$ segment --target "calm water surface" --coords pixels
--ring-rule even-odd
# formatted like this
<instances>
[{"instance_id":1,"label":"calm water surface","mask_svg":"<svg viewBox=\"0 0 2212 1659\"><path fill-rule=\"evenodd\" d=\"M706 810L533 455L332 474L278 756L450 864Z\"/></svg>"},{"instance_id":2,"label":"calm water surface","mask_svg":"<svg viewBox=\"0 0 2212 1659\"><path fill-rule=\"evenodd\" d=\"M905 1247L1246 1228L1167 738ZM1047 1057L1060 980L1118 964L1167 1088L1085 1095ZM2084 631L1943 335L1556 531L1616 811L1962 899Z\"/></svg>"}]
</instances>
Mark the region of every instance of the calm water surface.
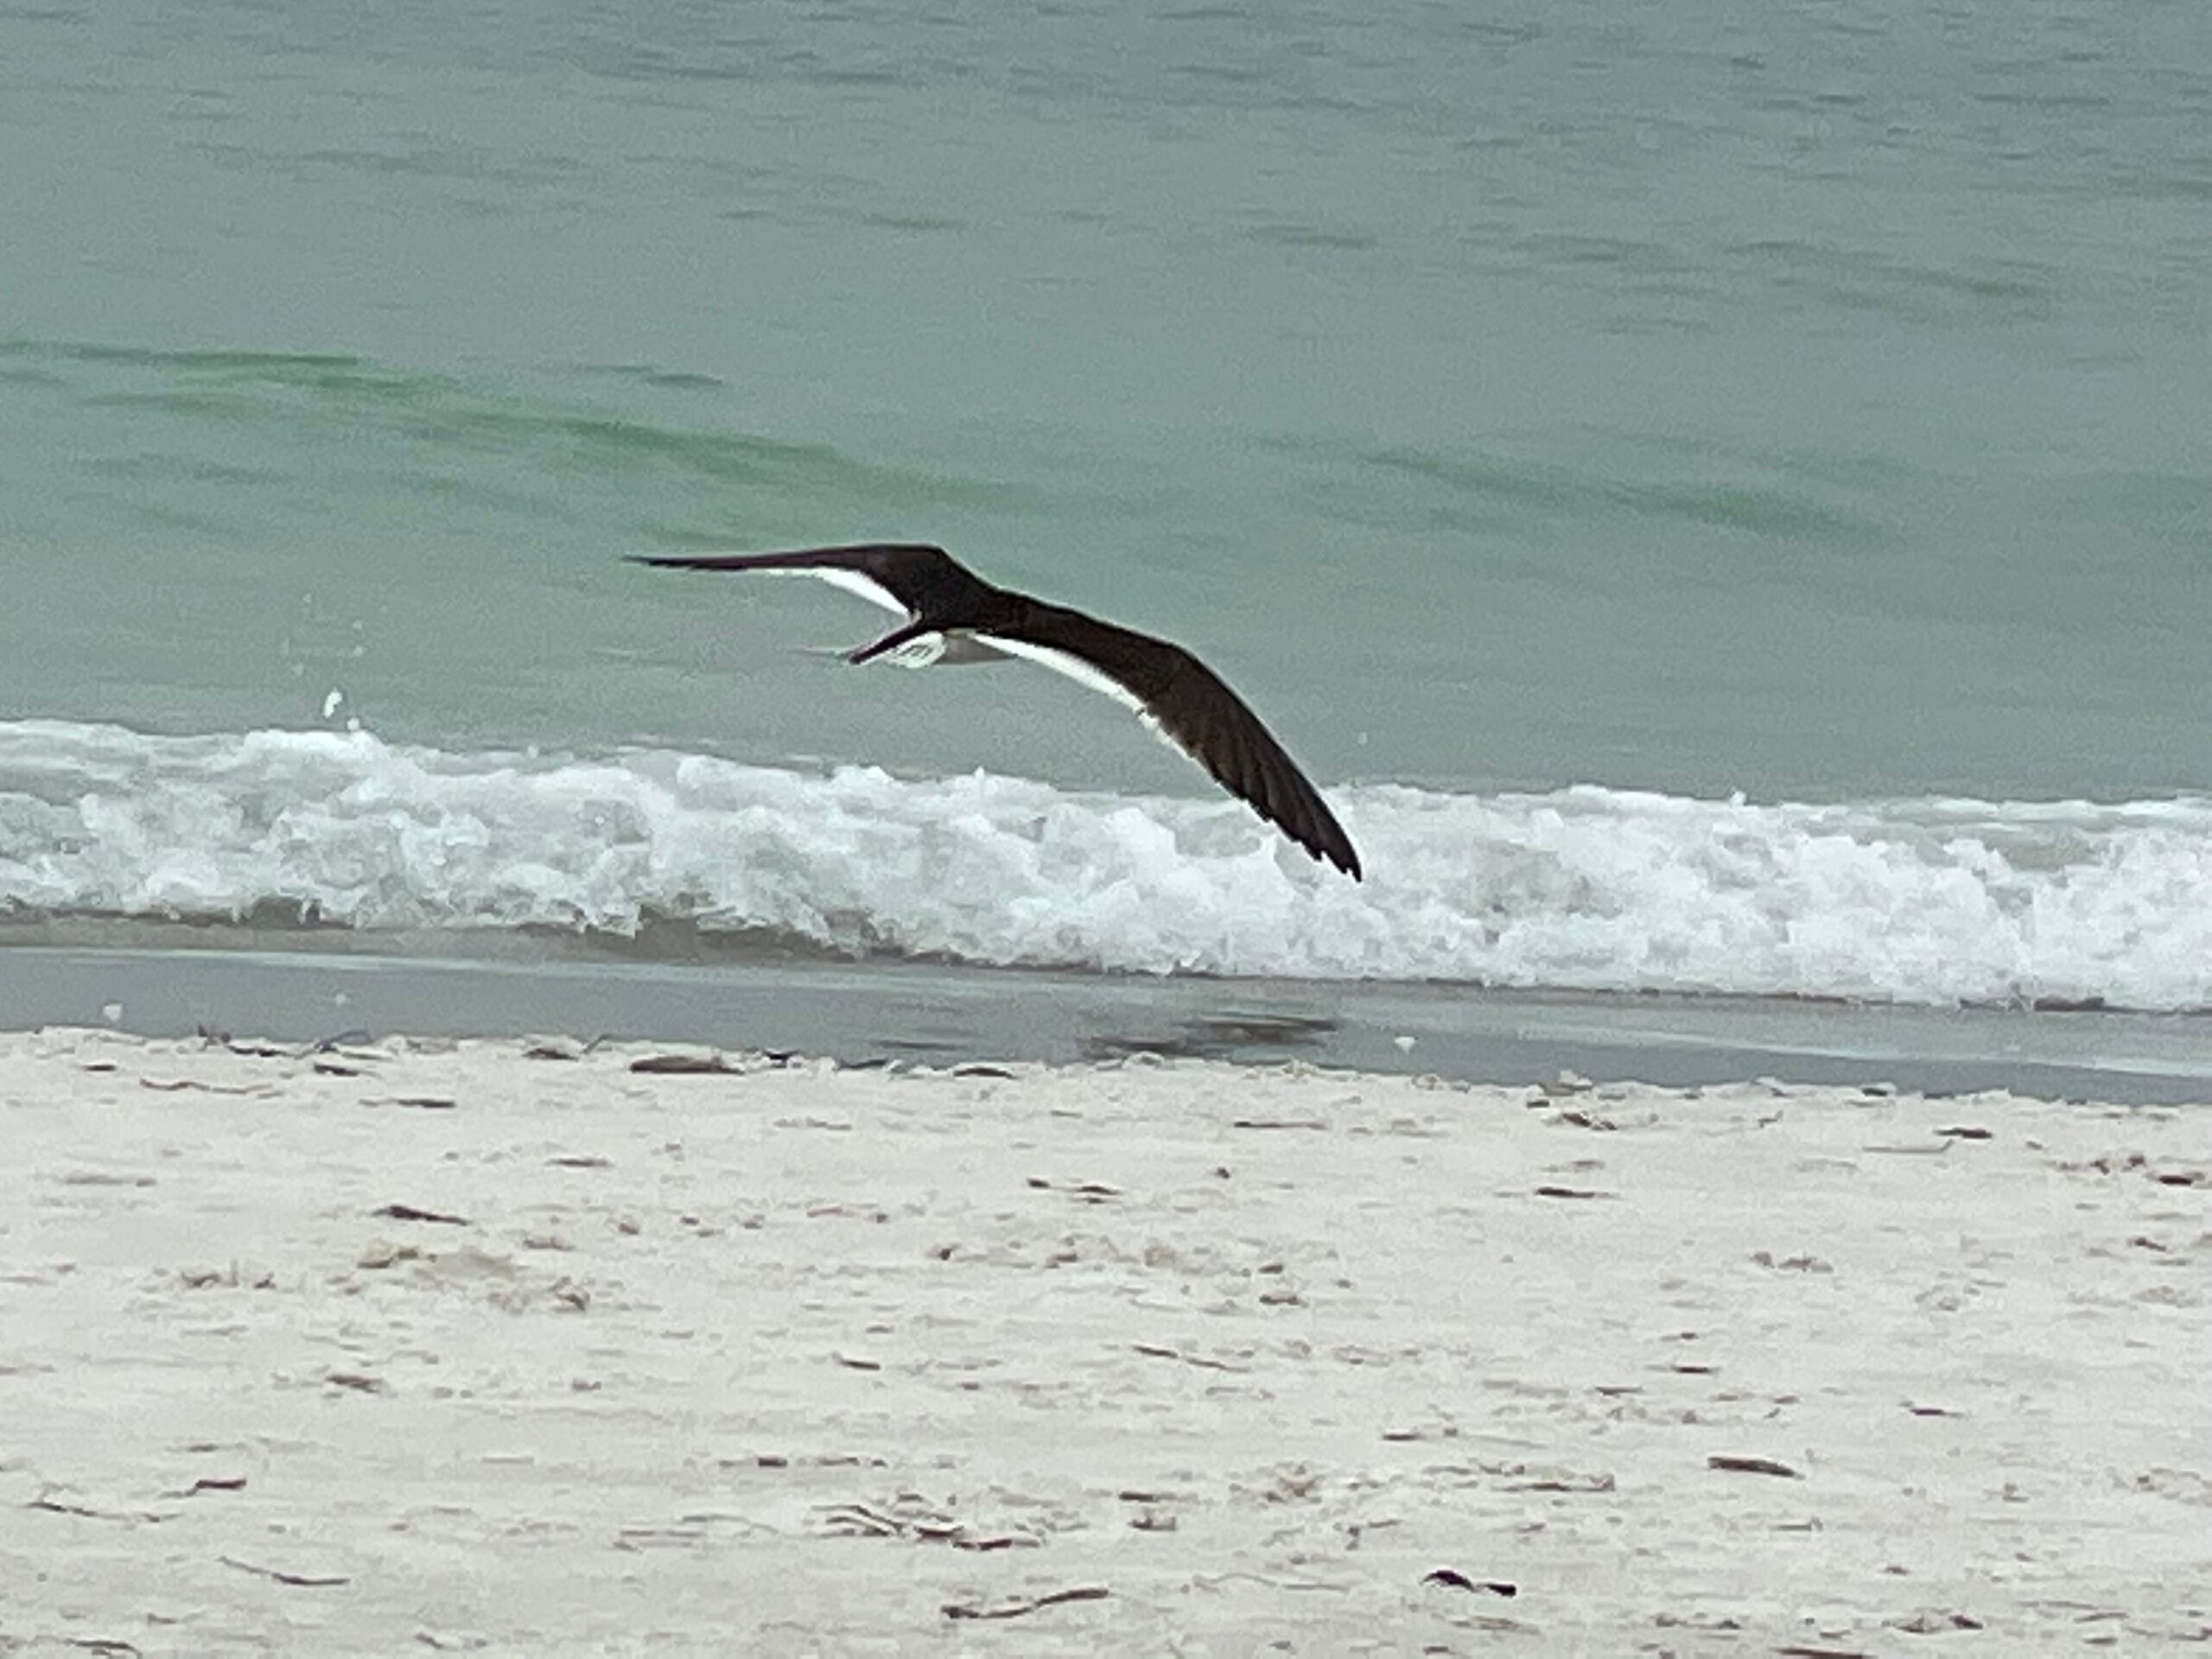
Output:
<instances>
[{"instance_id":1,"label":"calm water surface","mask_svg":"<svg viewBox=\"0 0 2212 1659\"><path fill-rule=\"evenodd\" d=\"M2168 1009L2212 1004L2212 35L2177 1L2136 5L1630 7L856 6L10 7L0 32L0 915L301 918L357 927L652 929L962 961L1936 1001L2093 997ZM864 537L939 539L988 574L1178 638L1217 662L1343 804L1375 877L1361 890L1320 880L1105 703L1021 671L847 671L799 648L858 643L875 618L826 589L664 579L617 563L619 551Z\"/></svg>"}]
</instances>

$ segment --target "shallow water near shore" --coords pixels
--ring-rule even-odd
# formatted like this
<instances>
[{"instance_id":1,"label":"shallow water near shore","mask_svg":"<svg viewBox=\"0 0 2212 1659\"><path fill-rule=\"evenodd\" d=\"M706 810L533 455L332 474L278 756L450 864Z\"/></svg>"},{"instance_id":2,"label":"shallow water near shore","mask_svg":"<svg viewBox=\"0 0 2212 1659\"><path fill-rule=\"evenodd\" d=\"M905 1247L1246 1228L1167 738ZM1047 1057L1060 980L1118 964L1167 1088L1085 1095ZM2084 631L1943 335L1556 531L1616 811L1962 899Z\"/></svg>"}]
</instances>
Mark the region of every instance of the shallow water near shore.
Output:
<instances>
[{"instance_id":1,"label":"shallow water near shore","mask_svg":"<svg viewBox=\"0 0 2212 1659\"><path fill-rule=\"evenodd\" d=\"M829 956L860 964L944 961L969 966L1921 1003L2107 1007L2184 1013L2212 1007L2212 908L2194 901L2212 887L2212 800L2101 804L1935 799L1774 805L1586 787L1535 794L1458 794L1392 785L1338 788L1336 799L1371 869L1357 885L1313 867L1233 801L1071 790L1001 775L899 778L875 767L768 767L660 749L466 753L391 744L363 731L156 739L114 727L47 721L0 727L0 917L29 931L83 917L242 926L279 950L304 931L341 928L389 952L451 934L508 948L574 938L647 961Z\"/></svg>"},{"instance_id":2,"label":"shallow water near shore","mask_svg":"<svg viewBox=\"0 0 2212 1659\"><path fill-rule=\"evenodd\" d=\"M620 934L663 958L799 950L902 974L916 963L1676 995L2203 1009L2212 992L2212 481L2202 439L2212 73L2192 7L1773 8L1700 27L1617 7L1467 17L1424 6L749 13L442 10L392 29L335 5L148 13L61 3L0 16L0 918L245 924L281 950L302 925L352 927L386 955L444 931ZM1177 639L1222 669L1344 810L1372 878L1357 889L1313 870L1114 709L1027 670L854 671L806 653L864 639L877 620L835 594L640 571L620 553L862 537L938 539L988 575Z\"/></svg>"},{"instance_id":3,"label":"shallow water near shore","mask_svg":"<svg viewBox=\"0 0 2212 1659\"><path fill-rule=\"evenodd\" d=\"M149 1036L224 1035L305 1046L353 1034L652 1039L819 1056L856 1065L1106 1061L1139 1054L1413 1073L1507 1084L1550 1080L1567 1071L1599 1084L1631 1081L1686 1088L1754 1077L1948 1095L1989 1090L2143 1104L2212 1102L2212 1019L2139 1014L1849 1007L1788 1001L1486 992L1475 988L1007 972L924 964L867 969L822 961L679 963L583 959L576 952L511 951L502 959L420 943L410 956L372 955L334 938L317 951L270 952L234 934L212 950L150 947L105 939L97 948L0 944L0 1027L105 1025Z\"/></svg>"}]
</instances>

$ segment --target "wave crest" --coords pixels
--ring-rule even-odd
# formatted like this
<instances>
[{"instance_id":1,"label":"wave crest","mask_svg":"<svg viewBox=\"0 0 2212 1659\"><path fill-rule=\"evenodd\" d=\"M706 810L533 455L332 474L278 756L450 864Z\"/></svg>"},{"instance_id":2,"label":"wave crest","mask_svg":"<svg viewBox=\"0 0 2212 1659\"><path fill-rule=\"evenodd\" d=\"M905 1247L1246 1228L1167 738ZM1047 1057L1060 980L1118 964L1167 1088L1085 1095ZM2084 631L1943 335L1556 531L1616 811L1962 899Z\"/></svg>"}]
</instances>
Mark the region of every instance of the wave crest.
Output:
<instances>
[{"instance_id":1,"label":"wave crest","mask_svg":"<svg viewBox=\"0 0 2212 1659\"><path fill-rule=\"evenodd\" d=\"M524 753L446 753L359 734L269 730L175 739L66 721L0 722L0 912L318 923L362 930L560 928L638 937L671 921L696 935L779 938L837 952L925 956L982 964L1949 1002L2061 1000L2164 1010L2212 1005L2212 803L2194 797L2116 805L1929 800L1821 805L1719 802L1584 786L1543 795L1467 796L1376 785L1332 791L1371 870L1358 886L1318 869L1232 802L1082 793L988 773L908 781L866 766L809 772L643 748L597 758Z\"/></svg>"}]
</instances>

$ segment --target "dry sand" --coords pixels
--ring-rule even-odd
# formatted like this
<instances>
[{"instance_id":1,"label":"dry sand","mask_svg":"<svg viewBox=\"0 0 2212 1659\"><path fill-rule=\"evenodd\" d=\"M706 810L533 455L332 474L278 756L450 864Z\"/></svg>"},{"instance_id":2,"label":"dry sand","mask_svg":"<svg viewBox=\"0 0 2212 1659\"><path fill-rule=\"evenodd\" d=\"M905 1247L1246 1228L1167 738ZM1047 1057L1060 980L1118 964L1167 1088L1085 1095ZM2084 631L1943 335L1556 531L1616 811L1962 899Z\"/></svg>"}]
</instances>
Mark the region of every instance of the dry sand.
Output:
<instances>
[{"instance_id":1,"label":"dry sand","mask_svg":"<svg viewBox=\"0 0 2212 1659\"><path fill-rule=\"evenodd\" d=\"M0 1037L0 1650L35 1652L1461 1653L2012 1653L2049 1648L2158 1651L2212 1637L2211 1112L1788 1090L1507 1091L1339 1073L1180 1065L892 1075L753 1059L703 1076L639 1072L646 1051L387 1043L317 1053L65 1031Z\"/></svg>"}]
</instances>

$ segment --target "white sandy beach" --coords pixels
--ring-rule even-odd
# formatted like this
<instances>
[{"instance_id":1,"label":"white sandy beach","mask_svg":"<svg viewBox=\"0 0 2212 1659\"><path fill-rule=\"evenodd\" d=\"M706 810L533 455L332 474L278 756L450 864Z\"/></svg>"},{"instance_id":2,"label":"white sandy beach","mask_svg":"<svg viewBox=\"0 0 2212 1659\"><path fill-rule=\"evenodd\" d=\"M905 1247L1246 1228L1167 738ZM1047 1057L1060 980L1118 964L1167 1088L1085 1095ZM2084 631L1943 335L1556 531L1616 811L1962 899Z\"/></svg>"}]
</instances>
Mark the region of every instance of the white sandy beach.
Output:
<instances>
[{"instance_id":1,"label":"white sandy beach","mask_svg":"<svg viewBox=\"0 0 2212 1659\"><path fill-rule=\"evenodd\" d=\"M0 1652L993 1653L1946 1653L2182 1648L2212 1636L2211 1112L1802 1090L1541 1091L1191 1064L898 1074L741 1058L703 1076L634 1071L655 1050L385 1043L321 1052L59 1030L0 1037Z\"/></svg>"}]
</instances>

